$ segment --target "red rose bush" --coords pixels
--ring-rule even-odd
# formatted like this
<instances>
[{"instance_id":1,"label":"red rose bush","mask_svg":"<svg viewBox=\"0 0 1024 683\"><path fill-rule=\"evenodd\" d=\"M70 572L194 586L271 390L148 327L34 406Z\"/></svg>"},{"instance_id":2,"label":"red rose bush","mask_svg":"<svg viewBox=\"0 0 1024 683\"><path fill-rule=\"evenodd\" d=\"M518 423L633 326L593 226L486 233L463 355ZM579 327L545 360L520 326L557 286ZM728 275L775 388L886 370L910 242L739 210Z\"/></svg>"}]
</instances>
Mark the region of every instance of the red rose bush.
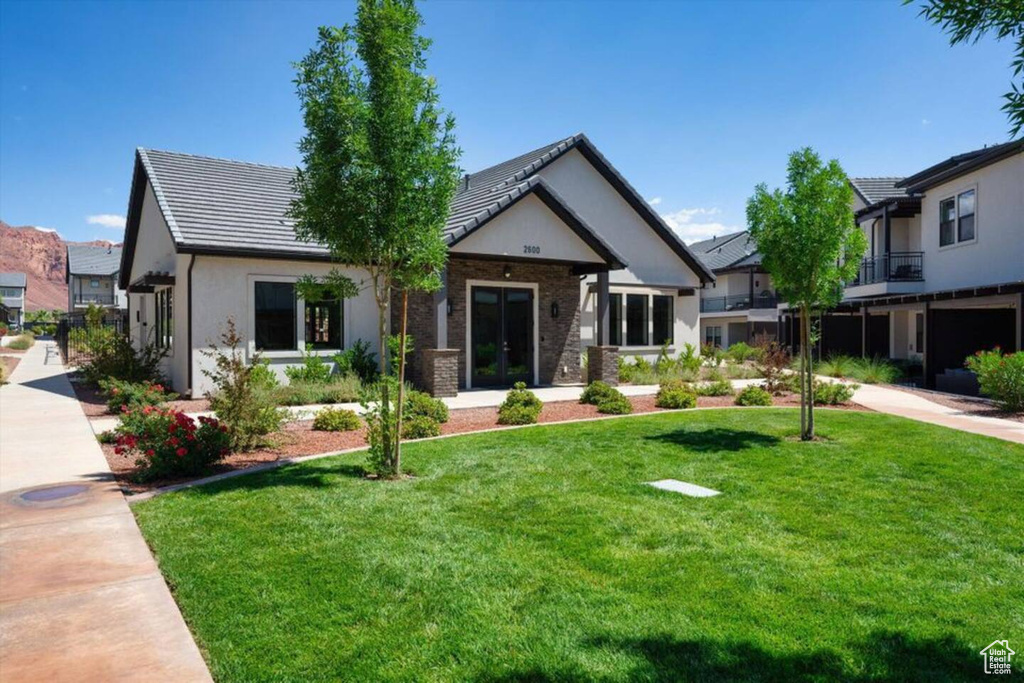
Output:
<instances>
[{"instance_id":1,"label":"red rose bush","mask_svg":"<svg viewBox=\"0 0 1024 683\"><path fill-rule=\"evenodd\" d=\"M141 468L136 479L143 481L179 476L192 476L204 473L217 461L229 452L230 440L227 428L214 418L201 416L196 420L179 411L152 406L133 409L123 406L120 423L116 430L115 453L136 455L136 464Z\"/></svg>"}]
</instances>

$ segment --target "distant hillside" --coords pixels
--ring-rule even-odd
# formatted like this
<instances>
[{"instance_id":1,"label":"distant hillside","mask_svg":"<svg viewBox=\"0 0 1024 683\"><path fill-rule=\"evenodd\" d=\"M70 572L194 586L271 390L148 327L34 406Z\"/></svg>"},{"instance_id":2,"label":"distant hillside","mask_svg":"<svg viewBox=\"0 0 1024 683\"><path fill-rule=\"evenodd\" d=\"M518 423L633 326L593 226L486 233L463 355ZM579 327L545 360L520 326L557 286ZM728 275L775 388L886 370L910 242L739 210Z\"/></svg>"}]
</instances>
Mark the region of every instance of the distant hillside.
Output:
<instances>
[{"instance_id":1,"label":"distant hillside","mask_svg":"<svg viewBox=\"0 0 1024 683\"><path fill-rule=\"evenodd\" d=\"M0 272L23 272L27 275L28 283L26 310L56 309L65 310L67 306L67 288L64 278L67 242L63 241L57 233L28 226L13 227L0 220ZM69 244L109 245L105 240L81 243L72 242Z\"/></svg>"}]
</instances>

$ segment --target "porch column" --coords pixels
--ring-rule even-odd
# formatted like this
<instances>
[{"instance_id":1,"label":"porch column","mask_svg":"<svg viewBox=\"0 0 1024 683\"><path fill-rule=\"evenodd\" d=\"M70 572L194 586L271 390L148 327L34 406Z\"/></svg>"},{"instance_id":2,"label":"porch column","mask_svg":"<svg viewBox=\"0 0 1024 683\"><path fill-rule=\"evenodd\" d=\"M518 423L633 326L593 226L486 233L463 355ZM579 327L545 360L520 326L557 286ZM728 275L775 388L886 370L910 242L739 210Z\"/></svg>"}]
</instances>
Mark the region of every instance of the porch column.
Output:
<instances>
[{"instance_id":1,"label":"porch column","mask_svg":"<svg viewBox=\"0 0 1024 683\"><path fill-rule=\"evenodd\" d=\"M435 348L440 349L444 349L448 348L448 322L447 317L448 298L447 267L440 273L441 287L433 296L433 301L435 309L436 331L436 341Z\"/></svg>"},{"instance_id":2,"label":"porch column","mask_svg":"<svg viewBox=\"0 0 1024 683\"><path fill-rule=\"evenodd\" d=\"M933 313L930 304L927 300L924 304L924 330L923 375L923 380L924 388L934 388L935 385L934 376L935 369L933 359L934 336L932 332L933 326Z\"/></svg>"},{"instance_id":3,"label":"porch column","mask_svg":"<svg viewBox=\"0 0 1024 683\"><path fill-rule=\"evenodd\" d=\"M861 324L862 322L861 338L862 358L867 358L868 325L869 319L868 311L866 306L862 306L861 311Z\"/></svg>"},{"instance_id":4,"label":"porch column","mask_svg":"<svg viewBox=\"0 0 1024 683\"><path fill-rule=\"evenodd\" d=\"M432 397L449 397L457 395L458 387L459 350L448 348L448 272L446 268L441 273L441 288L433 294L433 302L436 331L436 342L433 348L425 348L422 353L423 368L422 373L424 388Z\"/></svg>"},{"instance_id":5,"label":"porch column","mask_svg":"<svg viewBox=\"0 0 1024 683\"><path fill-rule=\"evenodd\" d=\"M891 233L891 219L888 206L883 208L884 243L885 252L884 269L884 276L886 281L888 280L890 273Z\"/></svg>"},{"instance_id":6,"label":"porch column","mask_svg":"<svg viewBox=\"0 0 1024 683\"><path fill-rule=\"evenodd\" d=\"M609 345L610 335L610 295L609 276L607 271L597 273L597 339L597 346L605 346Z\"/></svg>"}]
</instances>

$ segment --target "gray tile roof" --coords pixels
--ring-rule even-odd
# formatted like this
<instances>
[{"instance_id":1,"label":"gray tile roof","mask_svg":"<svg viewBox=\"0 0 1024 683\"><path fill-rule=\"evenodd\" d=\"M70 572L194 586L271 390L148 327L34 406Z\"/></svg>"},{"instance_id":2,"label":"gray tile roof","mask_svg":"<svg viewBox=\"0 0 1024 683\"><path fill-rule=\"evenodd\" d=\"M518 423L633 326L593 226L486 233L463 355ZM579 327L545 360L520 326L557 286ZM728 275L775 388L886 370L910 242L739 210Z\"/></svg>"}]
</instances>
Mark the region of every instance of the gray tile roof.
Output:
<instances>
[{"instance_id":1,"label":"gray tile roof","mask_svg":"<svg viewBox=\"0 0 1024 683\"><path fill-rule=\"evenodd\" d=\"M750 238L748 231L740 231L691 244L690 248L703 263L715 271L735 266L759 265L761 261L755 242Z\"/></svg>"},{"instance_id":2,"label":"gray tile roof","mask_svg":"<svg viewBox=\"0 0 1024 683\"><path fill-rule=\"evenodd\" d=\"M23 273L5 272L0 274L0 287L17 288L27 288L27 276Z\"/></svg>"},{"instance_id":3,"label":"gray tile roof","mask_svg":"<svg viewBox=\"0 0 1024 683\"><path fill-rule=\"evenodd\" d=\"M178 248L184 251L237 252L277 252L309 257L328 257L327 247L298 240L294 231L294 223L287 215L294 192L291 183L295 169L139 148L138 159L149 180ZM525 193L535 191L541 186L560 203L565 204L536 173L547 164L578 145L585 145L588 154L599 160L619 188L640 203L635 206L675 251L700 273L706 269L650 208L645 206L633 188L619 175L581 133L544 146L469 175L462 180L451 205L451 211L444 227L445 239L450 245L502 211ZM131 260L134 250L134 238L130 224L126 242L127 259ZM598 246L609 247L594 232Z\"/></svg>"},{"instance_id":4,"label":"gray tile roof","mask_svg":"<svg viewBox=\"0 0 1024 683\"><path fill-rule=\"evenodd\" d=\"M121 256L121 247L111 246L67 245L67 269L69 274L82 275L113 275L119 271Z\"/></svg>"},{"instance_id":5,"label":"gray tile roof","mask_svg":"<svg viewBox=\"0 0 1024 683\"><path fill-rule=\"evenodd\" d=\"M1004 143L991 145L954 156L901 180L900 186L908 192L919 192L1000 160L1012 155L1024 152L1024 137L1020 139Z\"/></svg>"},{"instance_id":6,"label":"gray tile roof","mask_svg":"<svg viewBox=\"0 0 1024 683\"><path fill-rule=\"evenodd\" d=\"M870 205L883 200L888 199L907 196L906 190L896 186L904 178L898 177L867 177L865 178L849 178L849 181L854 188L866 201Z\"/></svg>"}]
</instances>

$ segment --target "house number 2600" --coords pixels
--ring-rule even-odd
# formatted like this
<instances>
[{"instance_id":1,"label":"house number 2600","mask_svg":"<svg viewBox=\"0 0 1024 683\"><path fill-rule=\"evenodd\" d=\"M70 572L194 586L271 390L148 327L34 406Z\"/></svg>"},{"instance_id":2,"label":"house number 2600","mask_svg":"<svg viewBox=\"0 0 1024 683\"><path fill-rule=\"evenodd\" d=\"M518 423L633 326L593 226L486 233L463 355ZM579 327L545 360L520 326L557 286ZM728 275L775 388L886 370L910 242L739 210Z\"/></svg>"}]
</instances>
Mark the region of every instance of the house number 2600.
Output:
<instances>
[{"instance_id":1,"label":"house number 2600","mask_svg":"<svg viewBox=\"0 0 1024 683\"><path fill-rule=\"evenodd\" d=\"M541 254L541 249L539 245L523 245L523 254Z\"/></svg>"}]
</instances>

